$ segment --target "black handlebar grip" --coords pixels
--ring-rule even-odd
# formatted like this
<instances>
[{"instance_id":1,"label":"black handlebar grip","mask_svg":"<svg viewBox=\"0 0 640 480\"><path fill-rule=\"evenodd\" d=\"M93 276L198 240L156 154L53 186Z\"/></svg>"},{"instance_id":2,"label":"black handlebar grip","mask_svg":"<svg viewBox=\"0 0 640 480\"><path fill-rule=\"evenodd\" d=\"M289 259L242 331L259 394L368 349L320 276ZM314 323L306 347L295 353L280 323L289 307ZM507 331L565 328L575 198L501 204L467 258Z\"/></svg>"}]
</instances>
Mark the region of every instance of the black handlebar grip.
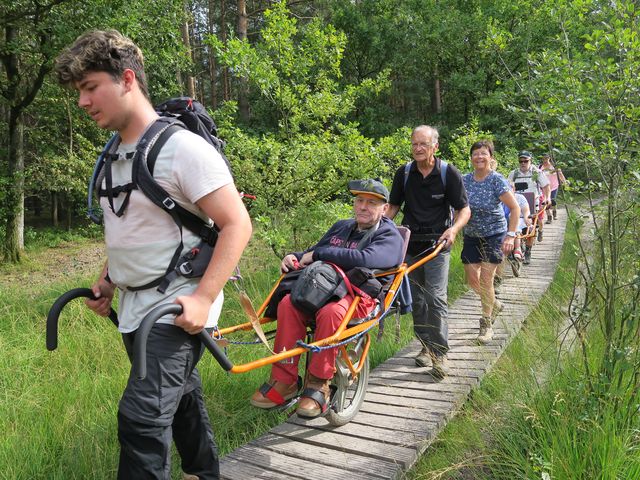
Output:
<instances>
[{"instance_id":1,"label":"black handlebar grip","mask_svg":"<svg viewBox=\"0 0 640 480\"><path fill-rule=\"evenodd\" d=\"M141 380L145 378L147 373L146 354L147 339L152 328L158 319L166 315L180 315L182 312L182 306L178 304L165 304L157 307L150 311L143 319L136 333L134 343L133 366L133 372L137 379ZM225 371L231 370L234 366L217 344L204 329L198 335L200 339L206 347Z\"/></svg>"},{"instance_id":2,"label":"black handlebar grip","mask_svg":"<svg viewBox=\"0 0 640 480\"><path fill-rule=\"evenodd\" d=\"M54 303L49 311L47 318L46 331L46 346L49 351L53 351L57 348L58 326L58 322L60 314L65 305L72 300L81 297L85 297L95 299L92 289L86 288L77 288L69 291L60 296ZM116 327L119 325L117 314L112 308L109 314L109 318Z\"/></svg>"}]
</instances>

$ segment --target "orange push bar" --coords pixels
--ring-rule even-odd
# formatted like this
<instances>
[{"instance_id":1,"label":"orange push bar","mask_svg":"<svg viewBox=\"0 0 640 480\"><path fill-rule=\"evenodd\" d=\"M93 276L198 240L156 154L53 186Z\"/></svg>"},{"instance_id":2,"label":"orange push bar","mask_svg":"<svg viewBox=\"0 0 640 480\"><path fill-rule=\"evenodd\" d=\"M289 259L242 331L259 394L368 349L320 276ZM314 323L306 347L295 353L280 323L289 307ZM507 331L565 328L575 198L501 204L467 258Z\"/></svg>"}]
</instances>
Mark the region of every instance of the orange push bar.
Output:
<instances>
[{"instance_id":1,"label":"orange push bar","mask_svg":"<svg viewBox=\"0 0 640 480\"><path fill-rule=\"evenodd\" d=\"M312 347L322 347L331 345L363 332L377 324L381 313L389 308L405 275L437 256L445 245L444 241L438 243L435 249L429 254L410 266L405 263L401 264L398 268L376 273L376 277L396 275L385 297L381 311L372 319L350 327L348 326L360 301L361 297L356 295L340 325L333 335L309 344ZM297 347L291 350L281 352L246 363L233 366L229 371L233 373L243 373L287 359L300 355L306 352L309 348ZM253 328L250 322L221 329L216 333L221 337L239 331L249 331ZM284 275L281 275L258 311L258 315L263 314ZM361 367L356 369L348 356L344 347L340 347L346 363L353 374L357 374ZM365 358L370 346L370 339L368 338L360 358ZM259 320L261 324L272 322L276 319L264 317Z\"/></svg>"}]
</instances>

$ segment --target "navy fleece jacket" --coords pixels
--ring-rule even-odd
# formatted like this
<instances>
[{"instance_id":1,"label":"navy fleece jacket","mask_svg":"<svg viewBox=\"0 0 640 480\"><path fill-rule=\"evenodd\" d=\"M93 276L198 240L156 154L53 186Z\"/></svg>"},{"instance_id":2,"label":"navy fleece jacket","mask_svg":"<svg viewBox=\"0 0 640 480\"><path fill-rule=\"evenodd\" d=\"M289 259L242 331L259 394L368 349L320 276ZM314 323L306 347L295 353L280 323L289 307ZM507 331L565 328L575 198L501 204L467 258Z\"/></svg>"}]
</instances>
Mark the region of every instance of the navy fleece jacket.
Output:
<instances>
[{"instance_id":1,"label":"navy fleece jacket","mask_svg":"<svg viewBox=\"0 0 640 480\"><path fill-rule=\"evenodd\" d=\"M313 251L313 261L319 260L331 262L336 264L346 271L356 267L364 267L372 269L391 269L401 264L403 260L403 240L395 224L384 216L380 221L378 229L370 236L370 243L362 250L357 249L358 243L365 235L366 231L357 231L355 219L342 220L335 223L316 244L303 252L293 252L299 261L306 252Z\"/></svg>"}]
</instances>

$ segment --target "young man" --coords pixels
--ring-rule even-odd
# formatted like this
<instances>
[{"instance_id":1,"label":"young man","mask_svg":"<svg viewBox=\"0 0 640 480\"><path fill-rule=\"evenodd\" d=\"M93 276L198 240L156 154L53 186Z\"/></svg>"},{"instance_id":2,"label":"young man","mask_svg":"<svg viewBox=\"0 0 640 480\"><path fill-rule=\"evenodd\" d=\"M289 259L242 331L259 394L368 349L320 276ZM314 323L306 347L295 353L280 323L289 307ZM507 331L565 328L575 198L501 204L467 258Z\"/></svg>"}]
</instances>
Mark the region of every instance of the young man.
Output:
<instances>
[{"instance_id":1,"label":"young man","mask_svg":"<svg viewBox=\"0 0 640 480\"><path fill-rule=\"evenodd\" d=\"M157 156L153 177L178 204L204 219L211 219L220 231L210 263L201 279L178 277L163 294L153 288L138 288L163 275L182 240L185 252L196 246L201 239L186 229L179 229L171 217L154 204L137 188L128 196L123 192L108 203L100 198L104 215L107 261L92 289L97 299L85 303L99 315L108 315L116 287L119 291L119 328L130 356L134 335L143 317L155 306L173 302L182 305L183 313L175 318L162 318L153 328L148 340L148 375L143 381L130 376L119 405L118 434L121 446L118 479L170 479L170 445L173 437L186 474L202 479L219 478L217 450L202 396L200 376L195 366L202 353L202 347L195 334L216 321L221 307L223 286L236 265L251 234L251 224L228 169L218 152L202 138L186 130L181 130L169 137ZM61 83L75 88L79 93L78 105L102 128L118 132L119 143L108 178L113 186L130 184L132 177L132 157L139 139L158 117L149 99L142 53L133 42L115 30L86 32L58 57L55 70Z\"/></svg>"},{"instance_id":2,"label":"young man","mask_svg":"<svg viewBox=\"0 0 640 480\"><path fill-rule=\"evenodd\" d=\"M446 240L446 248L436 258L416 269L410 274L414 327L415 333L424 346L416 359L416 365L423 367L433 365L429 373L436 379L442 379L447 373L446 355L448 350L447 301L447 291L449 264L449 248L454 242L457 234L469 220L470 214L467 197L459 171L452 165L448 165L444 182L441 174L443 166L441 160L435 157L438 146L438 131L432 127L424 125L415 128L410 138L413 160L407 173L404 164L396 171L392 186L388 216L393 219L403 204L403 223L412 231L406 261L412 264L422 252L436 241ZM454 222L450 221L452 208L454 212Z\"/></svg>"},{"instance_id":3,"label":"young man","mask_svg":"<svg viewBox=\"0 0 640 480\"><path fill-rule=\"evenodd\" d=\"M385 186L376 179L349 182L349 190L355 196L353 205L354 218L336 222L315 245L304 251L286 255L281 262L281 270L285 272L306 266L318 260L334 263L346 271L356 267L385 270L395 267L402 262L403 239L394 223L384 216L388 208L388 192ZM318 310L313 318L293 305L289 293L278 303L277 316L277 327L274 350L278 352L295 349L297 340L305 339L308 322L315 320L315 339L319 340L333 335L341 323L354 298L349 294L337 301L329 302ZM329 395L329 384L335 372L335 363L338 350L334 348L312 354L308 370L307 382L297 408L298 415L307 418L315 417L325 412L328 405ZM298 356L273 365L270 380L257 390L251 398L251 404L259 408L270 408L283 403L297 394ZM376 306L375 299L363 297L357 307L353 318L364 318Z\"/></svg>"},{"instance_id":4,"label":"young man","mask_svg":"<svg viewBox=\"0 0 640 480\"><path fill-rule=\"evenodd\" d=\"M519 193L528 192L533 192L535 196L535 202L534 209L537 210L540 206L540 199L542 195L544 201L550 201L550 185L546 176L539 168L532 164L533 155L527 151L521 151L518 156L519 168L514 169L508 176L508 180L515 185L515 191ZM533 246L534 236L526 240L527 248L525 253L524 264L529 264L531 259L531 247ZM540 242L543 238L542 230L543 226L542 217L539 217L538 228L538 235L537 240Z\"/></svg>"}]
</instances>

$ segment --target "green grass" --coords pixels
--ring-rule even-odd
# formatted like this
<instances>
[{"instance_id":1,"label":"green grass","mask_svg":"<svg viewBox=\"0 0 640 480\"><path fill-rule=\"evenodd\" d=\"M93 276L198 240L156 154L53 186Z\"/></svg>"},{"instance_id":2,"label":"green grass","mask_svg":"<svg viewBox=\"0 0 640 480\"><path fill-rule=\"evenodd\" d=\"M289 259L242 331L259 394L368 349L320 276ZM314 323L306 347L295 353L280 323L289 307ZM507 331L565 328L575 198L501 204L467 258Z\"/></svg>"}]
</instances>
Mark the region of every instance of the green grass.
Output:
<instances>
[{"instance_id":1,"label":"green grass","mask_svg":"<svg viewBox=\"0 0 640 480\"><path fill-rule=\"evenodd\" d=\"M0 479L94 479L115 478L118 453L116 417L118 402L127 380L129 365L118 333L108 320L94 315L84 307L82 300L71 302L64 310L59 322L59 346L52 353L45 349L45 326L48 309L59 295L72 288L91 285L94 276L67 275L64 280L44 281L35 278L42 275L42 264L15 267L33 272L17 281L0 283L0 430ZM220 452L223 455L264 433L285 419L285 414L261 411L250 406L247 399L269 375L268 367L241 374L226 374L208 354L200 363L205 398ZM253 241L242 262L243 285L257 308L277 278L279 261L262 246ZM400 342L396 343L392 318L387 323L387 329L381 342L372 341L371 359L374 366L391 356L413 338L410 316L403 316ZM231 284L225 288L226 301L220 323L223 327L246 320L238 303L236 288ZM261 346L231 345L227 351L233 363L241 363L267 355ZM458 245L451 257L450 301L464 290ZM174 454L174 478L178 478L179 460ZM44 241L38 248L47 255Z\"/></svg>"},{"instance_id":2,"label":"green grass","mask_svg":"<svg viewBox=\"0 0 640 480\"><path fill-rule=\"evenodd\" d=\"M636 416L635 425L621 425L620 407L614 406L613 399L628 407L638 409L633 392L612 386L606 386L606 393L599 397L588 394L582 369L579 347L565 329L566 308L571 294L573 268L576 261L574 250L577 235L568 228L560 263L553 282L541 301L526 320L523 329L510 345L457 416L450 422L407 477L411 479L634 479L640 478L640 431ZM598 334L590 334L590 354L595 360L600 356Z\"/></svg>"}]
</instances>

